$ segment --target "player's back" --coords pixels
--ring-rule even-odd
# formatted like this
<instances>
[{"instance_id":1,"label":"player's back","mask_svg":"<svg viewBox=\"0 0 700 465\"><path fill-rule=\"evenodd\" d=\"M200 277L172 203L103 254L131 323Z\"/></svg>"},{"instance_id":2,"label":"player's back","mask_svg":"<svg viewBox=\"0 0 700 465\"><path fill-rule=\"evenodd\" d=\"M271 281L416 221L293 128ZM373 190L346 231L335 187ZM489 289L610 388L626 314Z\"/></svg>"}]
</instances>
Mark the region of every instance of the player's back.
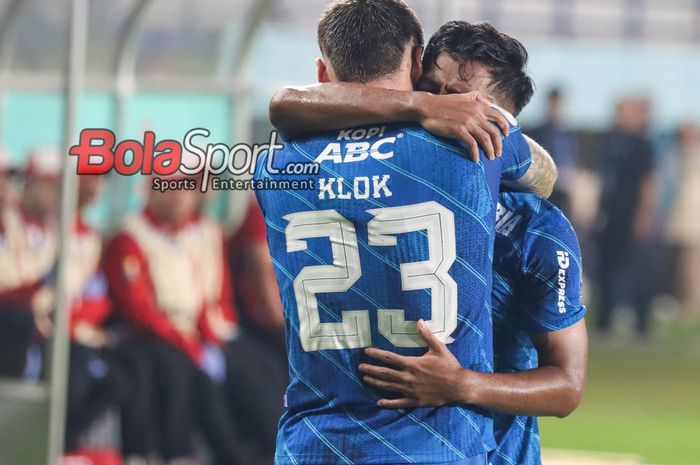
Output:
<instances>
[{"instance_id":1,"label":"player's back","mask_svg":"<svg viewBox=\"0 0 700 465\"><path fill-rule=\"evenodd\" d=\"M312 191L258 191L258 198L266 219L269 243L285 311L291 380L286 396L288 409L280 423L277 464L356 464L453 463L485 452L493 446L490 419L474 410L455 406L398 411L378 408L375 401L388 395L363 383L356 366L366 360L361 349L371 346L417 356L425 352L414 323L422 317L466 367L481 372L491 371L491 262L495 217L494 207L482 166L465 159L463 147L434 137L419 127L383 126L346 130L290 143L270 161L264 158L259 162L256 180L313 179L317 184ZM290 163L319 161L320 174L293 176L269 170L269 165L280 169Z\"/></svg>"},{"instance_id":2,"label":"player's back","mask_svg":"<svg viewBox=\"0 0 700 465\"><path fill-rule=\"evenodd\" d=\"M501 194L497 214L494 266L493 317L495 372L510 373L538 368L538 354L530 335L557 331L572 325L584 317L586 309L581 302L581 253L574 229L562 212L551 203L533 194L509 192ZM494 413L494 429L497 445L489 460L494 465L507 465L513 463L528 465L540 465L540 444L537 418Z\"/></svg>"}]
</instances>

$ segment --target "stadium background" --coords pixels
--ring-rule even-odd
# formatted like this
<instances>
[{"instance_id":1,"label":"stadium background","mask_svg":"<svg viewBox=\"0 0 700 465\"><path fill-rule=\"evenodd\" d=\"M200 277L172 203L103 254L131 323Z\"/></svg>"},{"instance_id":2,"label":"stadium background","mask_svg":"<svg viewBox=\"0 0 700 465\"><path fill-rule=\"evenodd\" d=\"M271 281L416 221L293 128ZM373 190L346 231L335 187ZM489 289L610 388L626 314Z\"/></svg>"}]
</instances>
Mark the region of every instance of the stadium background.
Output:
<instances>
[{"instance_id":1,"label":"stadium background","mask_svg":"<svg viewBox=\"0 0 700 465\"><path fill-rule=\"evenodd\" d=\"M519 120L525 128L535 127L545 119L548 91L556 86L565 98L564 124L578 136L577 181L572 200L585 251L595 263L595 242L587 233L596 218L600 136L613 125L616 103L627 97L643 97L653 106L651 132L656 148L657 195L654 246L663 258L650 270L659 286L653 307L655 327L650 341L641 342L633 336L630 312L621 314L613 338L593 339L588 390L581 408L566 420L543 420L542 437L553 464L579 459L583 463L652 463L662 465L695 465L700 463L700 330L698 312L681 311L679 258L684 251L666 231L681 189L674 133L684 123L700 126L700 2L693 0L411 0L429 35L447 19L485 20L523 41L530 53L530 68L539 91ZM264 142L268 137L267 104L272 93L282 85L314 82L315 23L326 1L320 0L90 0L89 5L86 71L83 94L78 100L74 134L85 126L114 128L119 138L140 138L145 129L154 129L159 139L180 138L192 127L209 128L211 143ZM0 142L19 166L34 147L64 145L64 70L68 61L69 2L65 0L1 0L0 11ZM50 436L47 426L49 390L44 384L21 386L8 382L0 385L0 455L11 465L43 463L9 451L20 443L40 458ZM107 231L126 213L141 206L144 189L139 178L109 178L107 189L89 213L90 221ZM238 222L246 202L240 195L219 195L210 203L209 212L231 227ZM595 288L588 286L591 317L595 318Z\"/></svg>"}]
</instances>

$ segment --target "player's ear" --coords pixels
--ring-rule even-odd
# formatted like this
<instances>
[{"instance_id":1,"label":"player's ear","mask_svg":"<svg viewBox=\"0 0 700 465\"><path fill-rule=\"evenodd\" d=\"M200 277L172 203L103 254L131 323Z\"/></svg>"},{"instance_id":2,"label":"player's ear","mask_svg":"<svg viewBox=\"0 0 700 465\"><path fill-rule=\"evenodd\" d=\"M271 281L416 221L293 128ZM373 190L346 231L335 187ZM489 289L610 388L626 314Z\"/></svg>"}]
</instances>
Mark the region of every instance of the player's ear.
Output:
<instances>
[{"instance_id":1,"label":"player's ear","mask_svg":"<svg viewBox=\"0 0 700 465\"><path fill-rule=\"evenodd\" d=\"M420 79L423 73L422 60L424 49L423 47L415 47L412 52L411 79L414 87L416 86Z\"/></svg>"},{"instance_id":2,"label":"player's ear","mask_svg":"<svg viewBox=\"0 0 700 465\"><path fill-rule=\"evenodd\" d=\"M317 79L319 83L327 83L331 81L328 68L325 63L323 59L319 57L320 58L316 58L317 75Z\"/></svg>"}]
</instances>

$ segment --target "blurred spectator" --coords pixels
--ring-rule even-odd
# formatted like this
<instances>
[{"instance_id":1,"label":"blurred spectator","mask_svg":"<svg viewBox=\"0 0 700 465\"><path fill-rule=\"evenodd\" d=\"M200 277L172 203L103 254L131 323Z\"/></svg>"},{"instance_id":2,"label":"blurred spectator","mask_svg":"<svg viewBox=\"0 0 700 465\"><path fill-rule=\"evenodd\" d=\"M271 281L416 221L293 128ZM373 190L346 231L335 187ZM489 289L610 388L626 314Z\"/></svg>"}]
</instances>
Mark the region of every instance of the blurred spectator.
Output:
<instances>
[{"instance_id":1,"label":"blurred spectator","mask_svg":"<svg viewBox=\"0 0 700 465\"><path fill-rule=\"evenodd\" d=\"M266 239L265 223L256 201L251 199L245 218L241 226L231 237L227 244L229 261L233 279L237 307L240 312L242 329L240 338L232 343L233 360L248 360L252 361L233 369L249 382L234 383L232 395L236 400L233 405L238 407L234 413L249 443L255 445L256 454L263 464L272 464L274 455L278 422L284 411L283 396L288 383L287 359L284 332L284 321L281 302Z\"/></svg>"},{"instance_id":2,"label":"blurred spectator","mask_svg":"<svg viewBox=\"0 0 700 465\"><path fill-rule=\"evenodd\" d=\"M100 234L83 220L84 211L97 197L102 187L102 178L97 176L81 176L79 180L77 220L71 240L68 268L68 292L72 300L69 329L71 338L69 382L67 405L66 452L87 456L95 454L118 456L115 450L105 447L96 450L81 443L81 438L95 421L106 413L109 407L119 409L128 399L129 391L128 380L108 346L108 337L102 326L110 312L106 279L101 269L102 240Z\"/></svg>"},{"instance_id":3,"label":"blurred spectator","mask_svg":"<svg viewBox=\"0 0 700 465\"><path fill-rule=\"evenodd\" d=\"M655 290L653 268L655 260L652 241L654 228L654 149L647 133L649 125L650 104L644 98L626 98L617 105L615 125L603 139L599 157L601 178L603 182L598 224L599 266L598 274L600 295L599 312L597 326L599 331L606 333L612 328L614 312L617 305L624 302L633 305L637 317L636 332L643 339L649 334L651 304Z\"/></svg>"},{"instance_id":4,"label":"blurred spectator","mask_svg":"<svg viewBox=\"0 0 700 465\"><path fill-rule=\"evenodd\" d=\"M17 173L16 169L11 162L11 155L0 145L0 214L8 211L13 208L16 208L19 200L18 193L16 189L15 180Z\"/></svg>"},{"instance_id":5,"label":"blurred spectator","mask_svg":"<svg viewBox=\"0 0 700 465\"><path fill-rule=\"evenodd\" d=\"M58 248L58 230L56 214L58 207L60 172L62 157L58 150L51 148L43 148L30 153L24 172L24 188L20 204L24 234L27 242L25 251L27 259L23 262L33 280L40 281L41 287L32 295L32 306L37 330L44 337L49 336L52 326L50 316L54 303L55 265Z\"/></svg>"},{"instance_id":6,"label":"blurred spectator","mask_svg":"<svg viewBox=\"0 0 700 465\"><path fill-rule=\"evenodd\" d=\"M137 464L154 453L173 463L195 463L193 435L200 427L211 446L218 464L234 465L247 463L243 456L246 445L241 441L230 416L224 392L226 381L237 382L240 373L229 371L224 346L236 336L236 317L232 302L230 277L225 262L222 231L218 225L200 216L201 194L198 189L190 189L182 185L193 179L177 174L165 181L181 184L179 188L163 192L149 188L146 208L141 213L127 218L120 231L108 244L105 251L104 264L115 309L133 330L132 338L124 343L124 351L136 373L133 382L137 394L123 413L123 453Z\"/></svg>"},{"instance_id":7,"label":"blurred spectator","mask_svg":"<svg viewBox=\"0 0 700 465\"><path fill-rule=\"evenodd\" d=\"M577 146L575 137L566 129L564 121L564 98L559 88L552 88L548 95L548 103L546 119L542 125L530 131L530 136L539 142L543 147L549 151L556 163L559 170L559 177L553 193L550 200L569 216L571 211L572 184L576 173L577 153Z\"/></svg>"},{"instance_id":8,"label":"blurred spectator","mask_svg":"<svg viewBox=\"0 0 700 465\"><path fill-rule=\"evenodd\" d=\"M34 338L36 328L45 337L51 330L50 312L53 306L53 291L49 284L54 266L57 249L57 234L54 214L57 206L58 178L60 163L58 152L48 149L31 152L24 170L25 184L19 208L11 204L11 189L9 178L11 171L5 161L2 170L0 186L0 213L2 217L2 241L0 245L0 262L5 270L13 270L1 274L0 283L0 376L38 378L41 360Z\"/></svg>"},{"instance_id":9,"label":"blurred spectator","mask_svg":"<svg viewBox=\"0 0 700 465\"><path fill-rule=\"evenodd\" d=\"M12 273L6 272L0 274L0 377L22 377L26 361L26 351L29 338L33 329L33 319L30 307L31 286L19 272ZM14 171L10 163L8 154L3 150L0 154L0 263L4 270L19 270L19 254L22 238L18 212L12 198L12 178Z\"/></svg>"},{"instance_id":10,"label":"blurred spectator","mask_svg":"<svg viewBox=\"0 0 700 465\"><path fill-rule=\"evenodd\" d=\"M698 211L700 204L700 128L686 123L679 129L676 140L679 169L678 174L678 192L675 206L673 210L669 227L669 235L671 240L680 247L680 263L681 299L685 318L696 318L700 312L700 218Z\"/></svg>"},{"instance_id":11,"label":"blurred spectator","mask_svg":"<svg viewBox=\"0 0 700 465\"><path fill-rule=\"evenodd\" d=\"M287 351L284 347L284 317L282 311L282 306L273 267L267 244L265 221L255 200L251 199L247 212L242 224L231 237L227 245L229 252L229 258L235 290L237 306L241 312L241 324L252 330L265 332L277 343L282 342L282 350Z\"/></svg>"}]
</instances>

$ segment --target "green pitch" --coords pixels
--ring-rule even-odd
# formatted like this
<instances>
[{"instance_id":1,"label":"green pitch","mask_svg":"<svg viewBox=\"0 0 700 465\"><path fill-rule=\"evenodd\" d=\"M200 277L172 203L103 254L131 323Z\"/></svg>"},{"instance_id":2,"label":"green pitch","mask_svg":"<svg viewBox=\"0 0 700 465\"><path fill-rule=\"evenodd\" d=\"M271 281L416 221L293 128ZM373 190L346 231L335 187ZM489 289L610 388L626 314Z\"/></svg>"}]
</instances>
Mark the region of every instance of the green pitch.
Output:
<instances>
[{"instance_id":1,"label":"green pitch","mask_svg":"<svg viewBox=\"0 0 700 465\"><path fill-rule=\"evenodd\" d=\"M604 351L592 350L588 385L585 397L579 409L567 419L543 419L541 425L543 447L579 450L630 453L639 455L645 463L664 465L700 465L700 349L700 331L665 330L662 337L661 348L609 348ZM597 346L592 340L592 348Z\"/></svg>"}]
</instances>

